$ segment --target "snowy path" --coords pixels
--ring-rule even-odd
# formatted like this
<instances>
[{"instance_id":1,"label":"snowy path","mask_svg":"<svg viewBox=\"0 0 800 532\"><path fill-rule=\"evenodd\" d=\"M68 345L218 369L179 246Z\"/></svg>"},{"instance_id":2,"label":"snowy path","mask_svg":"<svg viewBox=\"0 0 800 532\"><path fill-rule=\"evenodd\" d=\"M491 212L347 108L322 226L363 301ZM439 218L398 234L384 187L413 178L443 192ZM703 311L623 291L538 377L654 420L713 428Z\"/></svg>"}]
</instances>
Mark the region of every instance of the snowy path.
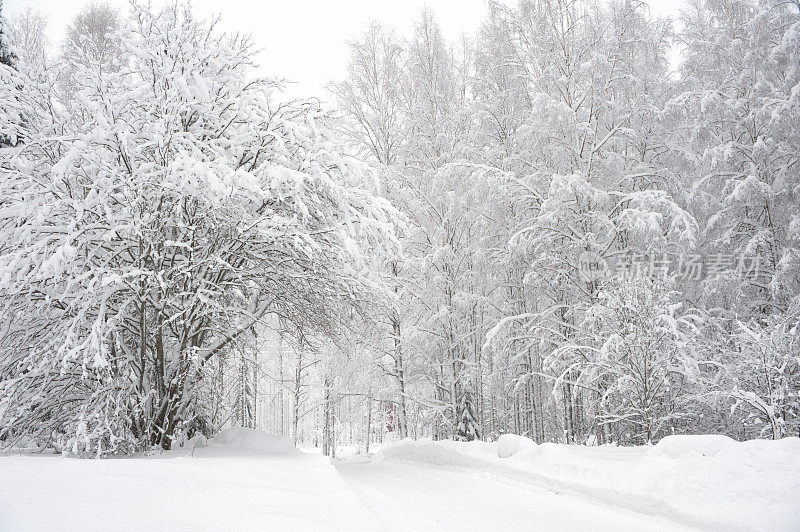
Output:
<instances>
[{"instance_id":1,"label":"snowy path","mask_svg":"<svg viewBox=\"0 0 800 532\"><path fill-rule=\"evenodd\" d=\"M658 517L648 516L569 495L558 494L534 487L524 487L508 484L498 480L440 467L377 462L356 464L339 463L336 467L342 477L354 488L364 503L388 529L399 530L574 530L646 530L651 531L689 529Z\"/></svg>"},{"instance_id":2,"label":"snowy path","mask_svg":"<svg viewBox=\"0 0 800 532\"><path fill-rule=\"evenodd\" d=\"M193 457L173 453L147 458L92 460L67 459L56 456L0 456L0 531L79 530L473 530L682 530L678 524L572 496L513 484L452 469L430 466L386 463L338 463L334 466L324 456L296 451L275 455L242 449L200 448Z\"/></svg>"}]
</instances>

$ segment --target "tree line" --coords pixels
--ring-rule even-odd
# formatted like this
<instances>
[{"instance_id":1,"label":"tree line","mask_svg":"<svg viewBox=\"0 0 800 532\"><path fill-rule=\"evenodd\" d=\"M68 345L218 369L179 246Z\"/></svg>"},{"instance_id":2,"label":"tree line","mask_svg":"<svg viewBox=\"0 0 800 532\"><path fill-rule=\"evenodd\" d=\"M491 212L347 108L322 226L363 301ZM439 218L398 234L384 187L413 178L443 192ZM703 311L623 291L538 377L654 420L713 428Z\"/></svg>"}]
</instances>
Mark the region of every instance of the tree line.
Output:
<instances>
[{"instance_id":1,"label":"tree line","mask_svg":"<svg viewBox=\"0 0 800 532\"><path fill-rule=\"evenodd\" d=\"M329 85L330 109L313 100L285 101L278 82L255 77L252 41L196 19L187 5L173 4L158 12L134 3L127 18L103 4L89 7L74 20L56 59L48 56L43 21L31 10L0 21L0 169L0 437L8 441L31 440L83 456L169 447L176 438L233 424L269 428L335 450L338 443L364 445L387 436L492 439L508 431L543 442L638 444L676 433L724 433L739 439L791 435L800 428L800 14L797 2L709 0L690 3L676 22L651 16L646 3L626 1L524 0L514 7L492 2L477 34L448 42L430 11L422 12L410 36L373 22L351 43L347 76Z\"/></svg>"},{"instance_id":2,"label":"tree line","mask_svg":"<svg viewBox=\"0 0 800 532\"><path fill-rule=\"evenodd\" d=\"M384 172L383 193L406 217L401 236L404 255L384 268L398 297L386 318L387 376L393 380L401 420L413 409L414 428L399 427L400 433L470 439L514 431L540 441L643 443L674 433L725 433L737 438L778 437L797 432L800 384L799 287L800 159L798 3L714 0L691 2L676 22L652 17L645 2L521 1L516 8L493 2L476 38L447 42L431 13L424 11L409 37L374 22L352 44L347 79L330 86L345 121L341 127L361 155ZM681 58L677 72L671 58L678 52Z\"/></svg>"}]
</instances>

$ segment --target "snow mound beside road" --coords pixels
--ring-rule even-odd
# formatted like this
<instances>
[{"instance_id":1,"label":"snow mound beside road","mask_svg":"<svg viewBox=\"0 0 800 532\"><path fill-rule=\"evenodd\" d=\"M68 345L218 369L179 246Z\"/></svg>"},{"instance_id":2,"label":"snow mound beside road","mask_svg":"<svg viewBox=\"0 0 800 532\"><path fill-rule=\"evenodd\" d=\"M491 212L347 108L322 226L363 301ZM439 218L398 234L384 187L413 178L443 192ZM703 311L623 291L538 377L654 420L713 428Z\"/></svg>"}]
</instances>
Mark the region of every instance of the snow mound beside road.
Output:
<instances>
[{"instance_id":1,"label":"snow mound beside road","mask_svg":"<svg viewBox=\"0 0 800 532\"><path fill-rule=\"evenodd\" d=\"M659 515L692 525L721 530L800 530L800 439L792 437L779 440L757 440L738 442L723 436L669 436L654 446L626 447L608 446L592 447L546 443L539 445L520 436L504 435L499 442L412 441L405 440L387 446L376 455L377 461L424 463L468 469L518 482L540 486L558 492L579 493L596 500L648 514Z\"/></svg>"},{"instance_id":2,"label":"snow mound beside road","mask_svg":"<svg viewBox=\"0 0 800 532\"><path fill-rule=\"evenodd\" d=\"M238 427L223 430L223 431L208 441L208 445L228 448L252 450L272 454L284 453L297 450L292 440L286 436L282 435L273 435L257 429Z\"/></svg>"},{"instance_id":3,"label":"snow mound beside road","mask_svg":"<svg viewBox=\"0 0 800 532\"><path fill-rule=\"evenodd\" d=\"M498 454L499 458L507 458L521 451L525 450L531 452L535 452L537 448L537 444L529 438L514 434L503 434L498 439Z\"/></svg>"},{"instance_id":4,"label":"snow mound beside road","mask_svg":"<svg viewBox=\"0 0 800 532\"><path fill-rule=\"evenodd\" d=\"M682 458L689 458L693 456L713 456L723 449L732 445L736 445L736 441L729 437L724 435L675 435L665 437L658 442L655 446L651 448L649 454L657 456L662 456L675 459Z\"/></svg>"}]
</instances>

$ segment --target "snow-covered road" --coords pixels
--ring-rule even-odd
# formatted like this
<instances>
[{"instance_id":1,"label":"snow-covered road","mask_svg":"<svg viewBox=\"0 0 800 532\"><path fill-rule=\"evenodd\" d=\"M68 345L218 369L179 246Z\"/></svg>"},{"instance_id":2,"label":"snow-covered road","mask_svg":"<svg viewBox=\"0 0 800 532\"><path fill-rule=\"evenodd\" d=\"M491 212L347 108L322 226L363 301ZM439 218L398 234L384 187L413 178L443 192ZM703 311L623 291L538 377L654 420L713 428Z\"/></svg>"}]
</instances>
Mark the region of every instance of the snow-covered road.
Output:
<instances>
[{"instance_id":1,"label":"snow-covered road","mask_svg":"<svg viewBox=\"0 0 800 532\"><path fill-rule=\"evenodd\" d=\"M211 447L199 449L192 455L173 453L146 458L91 460L68 459L57 456L0 456L0 531L77 530L458 530L680 530L680 525L571 495L558 494L534 487L513 484L467 472L434 466L379 462L331 464L324 456L294 450L280 454Z\"/></svg>"},{"instance_id":2,"label":"snow-covered road","mask_svg":"<svg viewBox=\"0 0 800 532\"><path fill-rule=\"evenodd\" d=\"M365 505L386 528L392 530L537 530L646 530L651 531L688 529L659 517L647 516L574 496L554 493L539 488L509 484L499 480L435 466L387 463L338 463L336 467L339 473L358 494Z\"/></svg>"}]
</instances>

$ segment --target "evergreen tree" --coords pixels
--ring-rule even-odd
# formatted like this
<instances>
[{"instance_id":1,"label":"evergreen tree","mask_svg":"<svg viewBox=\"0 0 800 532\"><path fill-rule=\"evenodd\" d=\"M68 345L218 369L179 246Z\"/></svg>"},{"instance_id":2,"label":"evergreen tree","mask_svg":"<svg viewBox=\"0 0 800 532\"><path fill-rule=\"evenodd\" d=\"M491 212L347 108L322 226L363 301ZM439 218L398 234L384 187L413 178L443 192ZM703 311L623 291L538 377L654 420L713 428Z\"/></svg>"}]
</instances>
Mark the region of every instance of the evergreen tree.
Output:
<instances>
[{"instance_id":1,"label":"evergreen tree","mask_svg":"<svg viewBox=\"0 0 800 532\"><path fill-rule=\"evenodd\" d=\"M475 400L474 395L470 387L466 387L463 391L459 407L458 422L456 438L461 441L471 441L480 438L479 423L476 414Z\"/></svg>"}]
</instances>

